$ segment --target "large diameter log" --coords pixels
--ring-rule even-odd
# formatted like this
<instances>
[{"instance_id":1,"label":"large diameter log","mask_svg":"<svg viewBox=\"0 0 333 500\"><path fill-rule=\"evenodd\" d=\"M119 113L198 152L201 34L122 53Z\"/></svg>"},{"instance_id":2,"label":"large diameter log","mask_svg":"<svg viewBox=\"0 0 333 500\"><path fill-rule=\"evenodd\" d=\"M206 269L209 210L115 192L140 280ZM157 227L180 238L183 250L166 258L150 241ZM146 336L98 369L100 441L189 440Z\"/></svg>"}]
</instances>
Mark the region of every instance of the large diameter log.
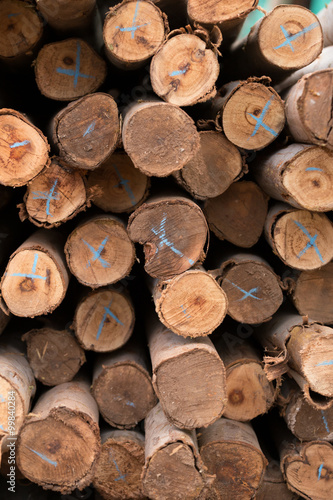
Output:
<instances>
[{"instance_id":1,"label":"large diameter log","mask_svg":"<svg viewBox=\"0 0 333 500\"><path fill-rule=\"evenodd\" d=\"M143 244L145 253L145 270L152 277L168 279L186 271L197 262L205 258L204 248L208 234L207 222L200 208L194 202L182 197L170 196L161 198L152 199L140 207L130 216L128 224L128 234L132 241Z\"/></svg>"},{"instance_id":2,"label":"large diameter log","mask_svg":"<svg viewBox=\"0 0 333 500\"><path fill-rule=\"evenodd\" d=\"M89 383L76 381L59 385L45 392L38 400L32 412L26 419L20 431L17 443L17 465L26 478L40 485L45 489L49 489L63 493L70 493L76 488L82 489L92 481L94 466L100 452L100 440L98 422L98 407L89 392Z\"/></svg>"},{"instance_id":3,"label":"large diameter log","mask_svg":"<svg viewBox=\"0 0 333 500\"><path fill-rule=\"evenodd\" d=\"M155 100L133 104L125 113L122 134L124 149L133 162L134 166L147 176L165 177L180 169L192 159L200 147L200 137L193 121L186 112L176 106Z\"/></svg>"},{"instance_id":4,"label":"large diameter log","mask_svg":"<svg viewBox=\"0 0 333 500\"><path fill-rule=\"evenodd\" d=\"M224 500L246 500L254 497L262 482L267 464L267 461L261 449L255 433L251 425L247 423L238 422L222 418L217 421L205 429L200 429L198 436L201 457L210 474L215 474L216 478L211 486L212 498Z\"/></svg>"},{"instance_id":5,"label":"large diameter log","mask_svg":"<svg viewBox=\"0 0 333 500\"><path fill-rule=\"evenodd\" d=\"M101 452L97 460L93 480L93 486L104 500L142 500L144 497L141 476L143 467L145 462L144 453L145 440L143 434L136 431L119 430L113 431L105 431L101 433L102 445Z\"/></svg>"},{"instance_id":6,"label":"large diameter log","mask_svg":"<svg viewBox=\"0 0 333 500\"><path fill-rule=\"evenodd\" d=\"M59 233L40 229L24 242L11 256L1 280L1 295L9 311L17 316L26 317L32 317L53 312L61 303L67 291L69 280L69 274L64 256L62 239Z\"/></svg>"},{"instance_id":7,"label":"large diameter log","mask_svg":"<svg viewBox=\"0 0 333 500\"><path fill-rule=\"evenodd\" d=\"M126 343L132 334L135 321L135 315L133 306L129 296L125 293L110 289L103 288L88 294L81 300L76 309L74 319L74 328L76 336L81 346L86 350L92 350L98 352L109 352L120 348Z\"/></svg>"},{"instance_id":8,"label":"large diameter log","mask_svg":"<svg viewBox=\"0 0 333 500\"><path fill-rule=\"evenodd\" d=\"M99 166L112 154L116 147L119 140L120 132L120 126L117 106L112 96L104 93L96 93L87 95L76 101L71 103L57 114L53 121L53 141L58 148L60 157L69 165L75 168L86 170L93 170Z\"/></svg>"},{"instance_id":9,"label":"large diameter log","mask_svg":"<svg viewBox=\"0 0 333 500\"><path fill-rule=\"evenodd\" d=\"M263 482L259 488L255 498L257 500L267 500L268 498L271 500L296 500L300 497L288 489L286 482L283 477L282 473L280 469L280 463L274 459L270 459L267 467L265 473L264 477Z\"/></svg>"},{"instance_id":10,"label":"large diameter log","mask_svg":"<svg viewBox=\"0 0 333 500\"><path fill-rule=\"evenodd\" d=\"M114 283L120 280L129 274L134 263L135 255L134 245L129 238L123 223L118 219L110 215L99 215L101 216L90 217L79 225L69 236L66 242L65 249L66 258L70 269L79 282L92 288L96 288Z\"/></svg>"},{"instance_id":11,"label":"large diameter log","mask_svg":"<svg viewBox=\"0 0 333 500\"><path fill-rule=\"evenodd\" d=\"M34 66L37 85L41 93L45 96L51 99L63 101L71 101L93 92L99 88L104 81L106 76L106 63L90 46L86 41L76 38L73 38L45 45L40 51L35 62Z\"/></svg>"},{"instance_id":12,"label":"large diameter log","mask_svg":"<svg viewBox=\"0 0 333 500\"><path fill-rule=\"evenodd\" d=\"M253 181L242 181L233 183L224 193L217 197L207 200L204 205L204 212L210 228L217 237L222 240L226 240L235 245L244 248L249 248L257 243L263 231L268 209L268 197Z\"/></svg>"},{"instance_id":13,"label":"large diameter log","mask_svg":"<svg viewBox=\"0 0 333 500\"><path fill-rule=\"evenodd\" d=\"M226 398L226 389L225 368L221 359L209 338L186 339L175 334L160 324L152 325L148 335L149 346L153 370L153 385L165 413L170 422L180 428L194 429L198 427L206 427L218 419L225 408Z\"/></svg>"},{"instance_id":14,"label":"large diameter log","mask_svg":"<svg viewBox=\"0 0 333 500\"><path fill-rule=\"evenodd\" d=\"M324 47L331 46L333 45L333 31L332 27L333 21L333 6L332 2L325 4L324 9L320 10L317 16L321 25L323 32Z\"/></svg>"},{"instance_id":15,"label":"large diameter log","mask_svg":"<svg viewBox=\"0 0 333 500\"><path fill-rule=\"evenodd\" d=\"M39 174L49 162L49 157L48 155L50 148L46 139L40 130L36 127L23 115L14 110L2 108L0 112L0 183L4 185L13 187L22 186Z\"/></svg>"},{"instance_id":16,"label":"large diameter log","mask_svg":"<svg viewBox=\"0 0 333 500\"><path fill-rule=\"evenodd\" d=\"M38 0L37 6L43 17L50 26L55 30L64 31L76 30L82 28L86 28L91 20L94 9L96 4L96 0L77 0L74 2L69 2L66 0Z\"/></svg>"}]
</instances>

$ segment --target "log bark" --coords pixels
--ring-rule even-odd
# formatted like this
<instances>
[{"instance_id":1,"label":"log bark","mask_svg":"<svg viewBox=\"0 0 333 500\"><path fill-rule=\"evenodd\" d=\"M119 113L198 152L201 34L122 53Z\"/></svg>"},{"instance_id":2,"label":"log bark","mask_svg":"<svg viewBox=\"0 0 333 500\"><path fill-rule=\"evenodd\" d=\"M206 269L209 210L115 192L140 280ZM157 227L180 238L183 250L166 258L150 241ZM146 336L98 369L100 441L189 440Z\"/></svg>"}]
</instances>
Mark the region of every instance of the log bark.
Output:
<instances>
[{"instance_id":1,"label":"log bark","mask_svg":"<svg viewBox=\"0 0 333 500\"><path fill-rule=\"evenodd\" d=\"M257 243L263 231L268 209L268 197L253 181L242 181L233 183L224 193L217 197L207 200L204 205L204 212L210 228L217 237L222 240L226 240L235 245L244 248L249 248Z\"/></svg>"},{"instance_id":2,"label":"log bark","mask_svg":"<svg viewBox=\"0 0 333 500\"><path fill-rule=\"evenodd\" d=\"M94 466L100 452L100 440L98 422L98 407L89 392L89 383L76 381L59 385L45 392L38 400L32 412L26 419L20 431L17 443L17 465L26 478L40 485L45 489L50 489L64 494L72 492L75 488L82 489L90 484L93 477Z\"/></svg>"},{"instance_id":3,"label":"log bark","mask_svg":"<svg viewBox=\"0 0 333 500\"><path fill-rule=\"evenodd\" d=\"M43 17L52 28L59 31L68 31L87 28L91 22L94 10L96 4L96 0L78 0L74 2L69 2L65 0L38 0L37 6Z\"/></svg>"},{"instance_id":4,"label":"log bark","mask_svg":"<svg viewBox=\"0 0 333 500\"><path fill-rule=\"evenodd\" d=\"M272 248L274 253L287 265L295 269L308 271L320 268L331 261L333 254L333 227L331 222L325 214L295 209L286 204L281 203L272 206L268 214L265 224L265 232L266 240Z\"/></svg>"},{"instance_id":5,"label":"log bark","mask_svg":"<svg viewBox=\"0 0 333 500\"><path fill-rule=\"evenodd\" d=\"M257 500L267 500L268 498L271 500L296 500L300 498L300 497L288 489L286 482L283 477L282 473L280 469L280 463L274 459L270 459L267 467L265 473L264 477L263 482L259 488L255 498Z\"/></svg>"},{"instance_id":6,"label":"log bark","mask_svg":"<svg viewBox=\"0 0 333 500\"><path fill-rule=\"evenodd\" d=\"M50 99L62 101L71 101L77 99L93 92L99 88L106 78L106 63L84 40L75 38L52 43L43 46L38 55L34 66L37 86L42 94Z\"/></svg>"},{"instance_id":7,"label":"log bark","mask_svg":"<svg viewBox=\"0 0 333 500\"><path fill-rule=\"evenodd\" d=\"M153 386L168 420L179 428L194 429L198 427L206 427L218 419L225 408L226 396L225 367L209 338L186 339L175 334L160 324L155 325L151 324L148 333L148 339L153 371Z\"/></svg>"},{"instance_id":8,"label":"log bark","mask_svg":"<svg viewBox=\"0 0 333 500\"><path fill-rule=\"evenodd\" d=\"M43 230L39 230L24 242L11 256L1 280L1 295L9 311L17 316L26 317L33 317L53 312L61 303L67 291L69 280L69 275L64 256L62 239L60 233Z\"/></svg>"},{"instance_id":9,"label":"log bark","mask_svg":"<svg viewBox=\"0 0 333 500\"><path fill-rule=\"evenodd\" d=\"M92 288L96 288L114 283L120 280L129 274L134 263L135 255L135 249L127 234L126 230L122 222L118 219L110 215L99 215L101 216L90 217L80 224L69 236L66 242L65 251L67 262L70 269L79 282Z\"/></svg>"},{"instance_id":10,"label":"log bark","mask_svg":"<svg viewBox=\"0 0 333 500\"><path fill-rule=\"evenodd\" d=\"M39 129L32 124L25 116L12 109L7 109L3 108L0 112L0 163L1 167L0 172L0 183L4 185L13 187L22 186L35 177L49 164L49 157L48 155L50 148L46 138Z\"/></svg>"},{"instance_id":11,"label":"log bark","mask_svg":"<svg viewBox=\"0 0 333 500\"><path fill-rule=\"evenodd\" d=\"M207 222L200 208L193 202L183 197L169 196L151 199L140 207L130 216L128 224L128 234L132 241L144 244L145 260L146 258L145 269L150 276L162 279L171 278L186 271L197 262L205 258L204 248L208 234Z\"/></svg>"},{"instance_id":12,"label":"log bark","mask_svg":"<svg viewBox=\"0 0 333 500\"><path fill-rule=\"evenodd\" d=\"M324 47L331 46L333 45L333 31L332 27L333 21L333 5L330 1L329 3L325 3L325 7L317 14L317 16L321 25L323 32Z\"/></svg>"},{"instance_id":13,"label":"log bark","mask_svg":"<svg viewBox=\"0 0 333 500\"><path fill-rule=\"evenodd\" d=\"M124 148L136 167L144 174L150 176L165 177L180 169L194 157L200 146L200 136L196 129L194 122L185 111L173 105L155 100L132 104L125 114L122 131L122 137Z\"/></svg>"},{"instance_id":14,"label":"log bark","mask_svg":"<svg viewBox=\"0 0 333 500\"><path fill-rule=\"evenodd\" d=\"M228 500L240 500L253 498L262 483L267 463L267 461L261 449L255 433L251 425L247 423L237 422L223 418L218 420L206 429L200 429L198 436L201 457L210 474L215 474L216 478L211 487L211 494L208 498Z\"/></svg>"},{"instance_id":15,"label":"log bark","mask_svg":"<svg viewBox=\"0 0 333 500\"><path fill-rule=\"evenodd\" d=\"M60 157L70 166L84 170L94 170L105 162L111 155L115 149L119 141L120 135L120 125L117 105L111 95L103 93L96 93L87 95L70 104L59 112L55 117L52 124L53 134L53 140L59 151Z\"/></svg>"}]
</instances>

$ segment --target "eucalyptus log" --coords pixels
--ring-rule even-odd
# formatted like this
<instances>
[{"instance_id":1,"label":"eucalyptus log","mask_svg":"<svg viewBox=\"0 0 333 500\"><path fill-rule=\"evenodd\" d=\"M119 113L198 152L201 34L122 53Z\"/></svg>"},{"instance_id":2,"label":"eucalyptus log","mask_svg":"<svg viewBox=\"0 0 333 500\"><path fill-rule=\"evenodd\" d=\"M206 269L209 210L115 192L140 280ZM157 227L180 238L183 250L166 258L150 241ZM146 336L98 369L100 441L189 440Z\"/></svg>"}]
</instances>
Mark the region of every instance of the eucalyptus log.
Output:
<instances>
[{"instance_id":1,"label":"eucalyptus log","mask_svg":"<svg viewBox=\"0 0 333 500\"><path fill-rule=\"evenodd\" d=\"M52 28L61 32L87 28L91 21L96 3L96 0L77 0L74 2L69 2L66 0L38 0L37 6L43 17Z\"/></svg>"},{"instance_id":2,"label":"eucalyptus log","mask_svg":"<svg viewBox=\"0 0 333 500\"><path fill-rule=\"evenodd\" d=\"M331 46L333 45L333 30L332 26L333 22L333 6L332 2L327 2L323 8L317 15L321 25L323 31L324 47Z\"/></svg>"},{"instance_id":3,"label":"eucalyptus log","mask_svg":"<svg viewBox=\"0 0 333 500\"><path fill-rule=\"evenodd\" d=\"M286 482L283 477L282 473L280 469L280 464L277 460L270 458L266 469L264 477L263 482L259 488L255 498L257 500L267 500L268 498L271 500L295 500L300 497L288 489Z\"/></svg>"}]
</instances>

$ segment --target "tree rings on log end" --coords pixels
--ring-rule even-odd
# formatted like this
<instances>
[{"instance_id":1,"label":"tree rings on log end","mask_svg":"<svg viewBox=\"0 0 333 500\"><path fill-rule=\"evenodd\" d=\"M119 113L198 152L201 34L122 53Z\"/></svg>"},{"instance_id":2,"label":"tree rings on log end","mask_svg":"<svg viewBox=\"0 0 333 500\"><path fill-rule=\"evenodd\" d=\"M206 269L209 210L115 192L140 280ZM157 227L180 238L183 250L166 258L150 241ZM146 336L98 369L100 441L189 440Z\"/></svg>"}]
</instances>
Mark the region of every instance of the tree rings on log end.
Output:
<instances>
[{"instance_id":1,"label":"tree rings on log end","mask_svg":"<svg viewBox=\"0 0 333 500\"><path fill-rule=\"evenodd\" d=\"M235 2L232 0L225 0L222 2L218 2L215 0L209 0L204 3L200 0L188 0L187 4L188 14L191 19L201 25L215 25L225 24L226 26L236 20L244 20L250 12L254 10L258 2L257 0L243 0Z\"/></svg>"}]
</instances>

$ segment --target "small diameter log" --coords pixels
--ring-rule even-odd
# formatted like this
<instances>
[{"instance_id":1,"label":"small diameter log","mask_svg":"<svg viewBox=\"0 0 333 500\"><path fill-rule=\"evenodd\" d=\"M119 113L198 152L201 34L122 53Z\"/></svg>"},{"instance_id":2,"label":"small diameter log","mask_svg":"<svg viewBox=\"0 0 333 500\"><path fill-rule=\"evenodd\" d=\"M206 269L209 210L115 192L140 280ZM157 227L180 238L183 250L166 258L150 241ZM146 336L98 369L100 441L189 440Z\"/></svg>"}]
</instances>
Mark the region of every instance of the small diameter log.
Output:
<instances>
[{"instance_id":1,"label":"small diameter log","mask_svg":"<svg viewBox=\"0 0 333 500\"><path fill-rule=\"evenodd\" d=\"M31 414L27 417L18 437L17 446L17 465L26 478L40 485L45 489L49 489L63 493L70 493L76 488L81 489L89 485L93 478L94 466L100 452L100 440L98 422L98 410L97 405L89 392L89 383L76 381L59 385L45 392L38 400Z\"/></svg>"},{"instance_id":2,"label":"small diameter log","mask_svg":"<svg viewBox=\"0 0 333 500\"><path fill-rule=\"evenodd\" d=\"M116 147L119 140L120 132L120 125L117 106L112 96L102 93L96 93L85 96L70 104L59 112L55 117L53 121L53 141L58 148L60 157L69 165L75 168L86 170L93 170L102 164L112 154Z\"/></svg>"},{"instance_id":3,"label":"small diameter log","mask_svg":"<svg viewBox=\"0 0 333 500\"><path fill-rule=\"evenodd\" d=\"M262 189L271 197L284 202L288 202L293 207L312 211L325 212L333 209L333 198L332 194L333 186L333 152L326 148L301 144L292 144L270 155L258 160L257 164L254 167L253 172L256 180Z\"/></svg>"},{"instance_id":4,"label":"small diameter log","mask_svg":"<svg viewBox=\"0 0 333 500\"><path fill-rule=\"evenodd\" d=\"M129 500L127 499L142 500L144 497L141 476L145 460L144 453L145 440L143 434L135 431L117 430L113 431L105 431L101 433L102 445L101 452L97 460L93 480L93 486L104 500Z\"/></svg>"},{"instance_id":5,"label":"small diameter log","mask_svg":"<svg viewBox=\"0 0 333 500\"><path fill-rule=\"evenodd\" d=\"M129 429L134 427L147 416L157 403L157 399L153 387L144 350L140 345L132 344L124 347L115 353L105 354L98 357L95 362L92 389L92 394L98 405L101 414L107 423L115 427L122 429Z\"/></svg>"},{"instance_id":6,"label":"small diameter log","mask_svg":"<svg viewBox=\"0 0 333 500\"><path fill-rule=\"evenodd\" d=\"M73 38L45 45L40 51L35 62L35 74L38 87L41 93L45 96L51 99L63 101L72 101L97 90L105 80L106 74L106 63L85 41L77 38Z\"/></svg>"},{"instance_id":7,"label":"small diameter log","mask_svg":"<svg viewBox=\"0 0 333 500\"><path fill-rule=\"evenodd\" d=\"M168 422L160 403L149 413L145 421L145 464L142 477L144 491L151 500L166 500L181 499L192 500L197 499L207 483L205 468L199 454L195 431L180 430Z\"/></svg>"},{"instance_id":8,"label":"small diameter log","mask_svg":"<svg viewBox=\"0 0 333 500\"><path fill-rule=\"evenodd\" d=\"M287 265L293 268L301 270L311 270L318 269L331 261L333 257L333 227L332 223L325 214L295 209L286 204L281 203L272 206L267 216L265 227L265 233L266 239L276 255Z\"/></svg>"},{"instance_id":9,"label":"small diameter log","mask_svg":"<svg viewBox=\"0 0 333 500\"><path fill-rule=\"evenodd\" d=\"M218 419L225 408L226 398L226 389L225 368L221 359L209 338L186 339L175 334L160 324L151 325L148 335L149 346L153 370L153 386L165 413L170 422L180 428L194 429L198 427L206 427Z\"/></svg>"},{"instance_id":10,"label":"small diameter log","mask_svg":"<svg viewBox=\"0 0 333 500\"><path fill-rule=\"evenodd\" d=\"M206 429L200 429L198 436L201 457L208 470L208 473L217 475L211 487L212 496L207 498L229 500L243 500L253 498L262 483L267 463L267 461L261 449L255 433L251 425L247 423L237 422L223 418L218 420Z\"/></svg>"},{"instance_id":11,"label":"small diameter log","mask_svg":"<svg viewBox=\"0 0 333 500\"><path fill-rule=\"evenodd\" d=\"M105 47L105 52L110 62L122 69L135 69L146 64L153 55L157 52L164 42L169 29L166 15L162 13L160 9L150 1L140 2L133 0L125 0L111 8L104 22L103 35Z\"/></svg>"},{"instance_id":12,"label":"small diameter log","mask_svg":"<svg viewBox=\"0 0 333 500\"><path fill-rule=\"evenodd\" d=\"M270 459L266 469L264 477L263 482L259 488L255 498L257 500L268 500L266 499L275 500L296 500L300 497L288 489L286 482L283 477L282 473L280 469L280 463L274 459Z\"/></svg>"},{"instance_id":13,"label":"small diameter log","mask_svg":"<svg viewBox=\"0 0 333 500\"><path fill-rule=\"evenodd\" d=\"M268 263L256 255L244 253L242 254L234 254L222 263L218 272L219 277L218 281L228 297L228 313L232 318L241 323L252 324L258 324L268 321L280 307L283 301L282 284L280 280Z\"/></svg>"},{"instance_id":14,"label":"small diameter log","mask_svg":"<svg viewBox=\"0 0 333 500\"><path fill-rule=\"evenodd\" d=\"M8 109L2 108L0 112L0 183L4 185L13 187L22 186L39 174L49 162L49 157L48 155L50 148L46 138L39 129L32 124L25 116L12 109Z\"/></svg>"},{"instance_id":15,"label":"small diameter log","mask_svg":"<svg viewBox=\"0 0 333 500\"><path fill-rule=\"evenodd\" d=\"M1 280L1 295L9 311L17 316L26 317L32 317L53 312L61 303L66 293L69 281L69 274L64 256L62 239L59 233L40 229L24 242L11 256L4 274Z\"/></svg>"},{"instance_id":16,"label":"small diameter log","mask_svg":"<svg viewBox=\"0 0 333 500\"><path fill-rule=\"evenodd\" d=\"M150 181L148 177L135 167L128 155L124 152L116 151L110 158L103 163L100 167L89 174L87 182L88 186L92 191L92 200L95 205L106 212L120 213L134 211L147 198L150 185Z\"/></svg>"},{"instance_id":17,"label":"small diameter log","mask_svg":"<svg viewBox=\"0 0 333 500\"><path fill-rule=\"evenodd\" d=\"M194 202L182 197L170 196L150 200L139 208L130 216L128 226L128 234L132 241L141 243L144 247L146 261L145 270L152 277L168 279L186 271L201 259L205 259L204 248L208 234L208 229L206 220L200 208Z\"/></svg>"},{"instance_id":18,"label":"small diameter log","mask_svg":"<svg viewBox=\"0 0 333 500\"><path fill-rule=\"evenodd\" d=\"M204 205L204 212L210 228L217 237L222 240L226 240L235 245L244 248L249 248L257 243L263 231L268 209L268 197L254 182L248 181L234 182L224 193L217 197L207 200Z\"/></svg>"},{"instance_id":19,"label":"small diameter log","mask_svg":"<svg viewBox=\"0 0 333 500\"><path fill-rule=\"evenodd\" d=\"M237 148L218 131L203 131L199 133L200 137L200 148L196 155L179 171L175 172L174 175L178 183L194 197L199 200L203 200L216 197L223 193L236 180L241 177L243 167L241 155Z\"/></svg>"},{"instance_id":20,"label":"small diameter log","mask_svg":"<svg viewBox=\"0 0 333 500\"><path fill-rule=\"evenodd\" d=\"M211 334L223 321L227 312L228 303L226 294L217 283L213 276L201 268L187 271L167 281L160 282L156 280L153 286L153 299L155 304L155 308L160 320L164 325L175 333L184 337L202 337Z\"/></svg>"},{"instance_id":21,"label":"small diameter log","mask_svg":"<svg viewBox=\"0 0 333 500\"><path fill-rule=\"evenodd\" d=\"M37 6L43 17L46 21L53 29L61 31L67 31L80 29L88 27L96 4L96 0L77 0L74 2L69 2L66 0L38 0Z\"/></svg>"},{"instance_id":22,"label":"small diameter log","mask_svg":"<svg viewBox=\"0 0 333 500\"><path fill-rule=\"evenodd\" d=\"M65 253L69 268L79 282L92 288L96 288L117 282L129 274L134 263L135 255L134 245L129 238L123 223L118 219L110 215L99 215L101 216L90 217L80 224L68 237L65 247Z\"/></svg>"},{"instance_id":23,"label":"small diameter log","mask_svg":"<svg viewBox=\"0 0 333 500\"><path fill-rule=\"evenodd\" d=\"M87 295L81 300L76 309L74 319L74 328L76 336L81 346L86 350L92 350L98 352L109 352L118 349L124 345L132 335L135 321L135 312L129 295L123 292L118 292L111 289L103 288L92 292Z\"/></svg>"},{"instance_id":24,"label":"small diameter log","mask_svg":"<svg viewBox=\"0 0 333 500\"><path fill-rule=\"evenodd\" d=\"M150 176L165 177L182 168L194 157L200 146L200 137L193 121L186 112L176 106L157 101L152 101L137 103L131 106L125 114L122 132L122 137L124 148L136 168L146 175Z\"/></svg>"},{"instance_id":25,"label":"small diameter log","mask_svg":"<svg viewBox=\"0 0 333 500\"><path fill-rule=\"evenodd\" d=\"M323 31L324 47L331 46L333 45L333 31L332 27L333 23L333 5L331 2L327 4L325 2L325 6L317 15L318 19L321 25Z\"/></svg>"},{"instance_id":26,"label":"small diameter log","mask_svg":"<svg viewBox=\"0 0 333 500\"><path fill-rule=\"evenodd\" d=\"M73 334L66 330L61 331L51 327L42 328L31 330L23 335L22 339L27 343L27 356L35 377L46 386L55 386L72 380L86 360L83 349L79 345Z\"/></svg>"}]
</instances>

